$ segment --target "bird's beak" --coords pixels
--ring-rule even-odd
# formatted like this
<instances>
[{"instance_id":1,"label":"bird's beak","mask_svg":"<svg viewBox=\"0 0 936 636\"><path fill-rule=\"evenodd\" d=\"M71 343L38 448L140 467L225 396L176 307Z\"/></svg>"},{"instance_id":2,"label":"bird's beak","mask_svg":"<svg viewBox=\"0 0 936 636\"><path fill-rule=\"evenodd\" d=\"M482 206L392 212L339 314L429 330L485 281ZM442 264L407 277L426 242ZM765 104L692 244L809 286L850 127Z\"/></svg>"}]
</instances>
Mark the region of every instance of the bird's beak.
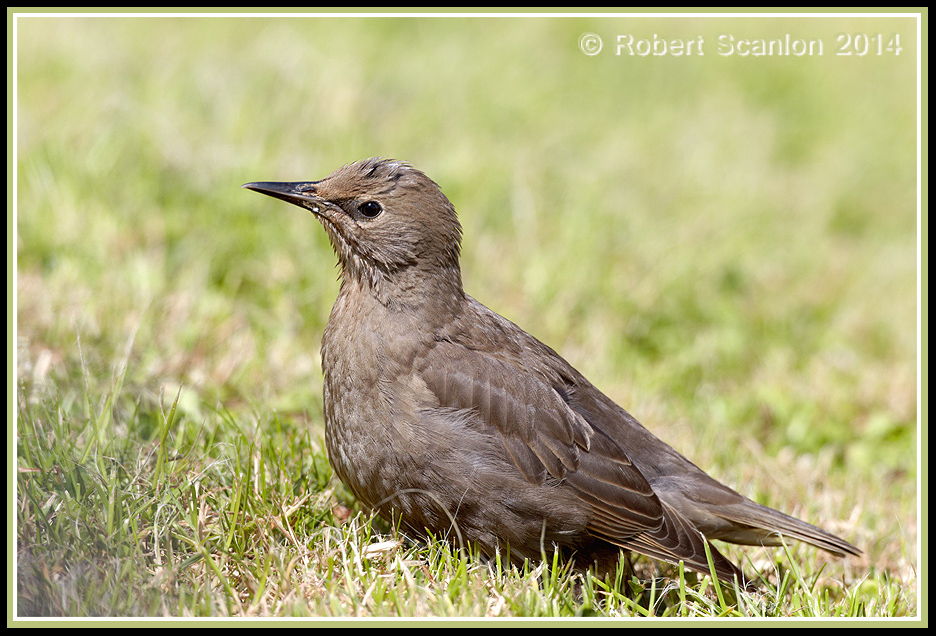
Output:
<instances>
[{"instance_id":1,"label":"bird's beak","mask_svg":"<svg viewBox=\"0 0 936 636\"><path fill-rule=\"evenodd\" d=\"M242 187L283 200L298 206L311 209L309 203L322 205L326 201L317 194L316 182L251 182L243 185ZM318 210L313 208L313 212Z\"/></svg>"}]
</instances>

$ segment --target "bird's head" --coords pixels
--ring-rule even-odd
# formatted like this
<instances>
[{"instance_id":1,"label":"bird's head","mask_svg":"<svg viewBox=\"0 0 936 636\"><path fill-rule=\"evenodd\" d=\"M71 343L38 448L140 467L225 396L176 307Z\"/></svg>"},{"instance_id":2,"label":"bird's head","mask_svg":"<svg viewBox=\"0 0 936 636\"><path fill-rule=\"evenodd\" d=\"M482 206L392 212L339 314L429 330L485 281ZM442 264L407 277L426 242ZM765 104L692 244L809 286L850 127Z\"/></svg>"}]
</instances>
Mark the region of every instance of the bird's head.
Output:
<instances>
[{"instance_id":1,"label":"bird's head","mask_svg":"<svg viewBox=\"0 0 936 636\"><path fill-rule=\"evenodd\" d=\"M400 287L414 291L424 283L435 280L453 285L461 292L459 261L461 230L454 208L437 184L420 171L403 162L387 159L373 158L346 165L321 180L300 182L247 182L243 187L289 202L309 210L323 223L340 263L343 277L368 286L383 296L392 295Z\"/></svg>"}]
</instances>

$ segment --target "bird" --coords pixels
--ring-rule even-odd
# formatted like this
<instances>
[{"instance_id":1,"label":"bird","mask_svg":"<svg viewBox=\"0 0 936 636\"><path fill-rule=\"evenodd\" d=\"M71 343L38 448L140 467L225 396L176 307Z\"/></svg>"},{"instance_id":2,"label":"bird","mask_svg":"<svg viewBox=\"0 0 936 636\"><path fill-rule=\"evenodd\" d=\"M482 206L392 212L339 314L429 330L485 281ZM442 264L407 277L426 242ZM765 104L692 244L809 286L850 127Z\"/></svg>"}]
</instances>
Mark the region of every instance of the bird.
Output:
<instances>
[{"instance_id":1,"label":"bird","mask_svg":"<svg viewBox=\"0 0 936 636\"><path fill-rule=\"evenodd\" d=\"M308 209L324 227L341 268L339 291L324 330L321 347L326 450L335 473L358 501L417 537L434 537L473 547L488 558L501 554L516 563L544 558L553 549L569 555L577 567L607 568L629 551L747 587L753 581L710 542L716 540L743 545L774 546L789 538L805 542L839 557L862 554L854 545L822 529L751 500L713 478L657 436L596 387L557 352L464 292L460 266L462 229L454 207L437 183L407 162L379 157L348 163L320 180L296 182L250 182L241 187Z\"/></svg>"}]
</instances>

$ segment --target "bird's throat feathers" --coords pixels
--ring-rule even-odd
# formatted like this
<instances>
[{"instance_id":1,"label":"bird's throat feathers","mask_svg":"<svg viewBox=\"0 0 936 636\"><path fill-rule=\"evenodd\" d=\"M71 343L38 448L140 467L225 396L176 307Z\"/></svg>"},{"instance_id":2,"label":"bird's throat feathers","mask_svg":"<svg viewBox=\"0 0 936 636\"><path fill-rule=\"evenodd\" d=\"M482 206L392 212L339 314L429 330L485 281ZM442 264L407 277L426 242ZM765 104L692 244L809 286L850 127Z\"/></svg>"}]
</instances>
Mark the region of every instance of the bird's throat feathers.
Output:
<instances>
[{"instance_id":1,"label":"bird's throat feathers","mask_svg":"<svg viewBox=\"0 0 936 636\"><path fill-rule=\"evenodd\" d=\"M388 308L417 309L440 311L462 302L465 297L462 285L460 270L457 263L434 275L428 275L420 265L416 263L389 271L351 252L343 257L339 252L339 266L341 270L341 282L340 295L357 295L370 296Z\"/></svg>"}]
</instances>

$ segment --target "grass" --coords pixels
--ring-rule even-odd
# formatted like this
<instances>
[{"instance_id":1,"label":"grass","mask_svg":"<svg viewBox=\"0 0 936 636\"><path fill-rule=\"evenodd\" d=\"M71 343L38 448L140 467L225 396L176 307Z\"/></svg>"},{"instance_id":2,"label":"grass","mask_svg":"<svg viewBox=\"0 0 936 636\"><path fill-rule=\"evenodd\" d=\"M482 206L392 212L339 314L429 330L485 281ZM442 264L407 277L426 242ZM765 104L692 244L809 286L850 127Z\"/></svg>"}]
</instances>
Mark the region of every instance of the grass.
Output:
<instances>
[{"instance_id":1,"label":"grass","mask_svg":"<svg viewBox=\"0 0 936 636\"><path fill-rule=\"evenodd\" d=\"M151 19L25 18L17 21L16 384L9 466L15 466L16 567L8 617L608 617L917 617L918 605L915 88L913 23L894 19L718 20L656 19ZM317 178L348 161L378 155L409 159L443 186L465 225L463 265L467 291L556 349L655 432L717 477L755 499L820 524L859 545L866 557L841 562L800 544L772 550L726 547L729 556L770 579L758 593L737 592L642 558L607 581L571 572L553 558L518 569L460 553L440 543L410 543L362 510L331 473L324 450L318 342L337 290L334 256L314 219L238 189L245 181ZM680 37L789 32L832 40L840 31L903 33L903 54L855 59L620 58L610 53L613 33L635 32ZM588 58L577 49L578 37L588 30L606 39L603 54Z\"/></svg>"},{"instance_id":2,"label":"grass","mask_svg":"<svg viewBox=\"0 0 936 636\"><path fill-rule=\"evenodd\" d=\"M307 427L284 423L276 416L239 422L230 413L218 411L206 419L213 427L184 425L177 396L171 403L145 405L111 393L82 418L64 412L70 403L83 412L87 406L63 399L55 413L20 404L20 434L24 463L36 466L20 474L18 489L19 552L18 613L22 616L223 616L412 617L699 616L798 617L903 615L912 601L905 589L886 574L848 584L828 578L814 551L800 549L781 554L774 564L774 583L755 593L736 592L672 567L666 580L644 563L640 575L621 572L608 581L570 572L557 558L520 569L459 553L441 542L407 543L388 528L376 529L367 514L343 507L320 443L310 437ZM141 447L126 437L99 434L109 408L124 412L127 427L136 430L151 429L152 439ZM67 421L82 421L83 430L69 430ZM88 439L87 453L75 442Z\"/></svg>"}]
</instances>

